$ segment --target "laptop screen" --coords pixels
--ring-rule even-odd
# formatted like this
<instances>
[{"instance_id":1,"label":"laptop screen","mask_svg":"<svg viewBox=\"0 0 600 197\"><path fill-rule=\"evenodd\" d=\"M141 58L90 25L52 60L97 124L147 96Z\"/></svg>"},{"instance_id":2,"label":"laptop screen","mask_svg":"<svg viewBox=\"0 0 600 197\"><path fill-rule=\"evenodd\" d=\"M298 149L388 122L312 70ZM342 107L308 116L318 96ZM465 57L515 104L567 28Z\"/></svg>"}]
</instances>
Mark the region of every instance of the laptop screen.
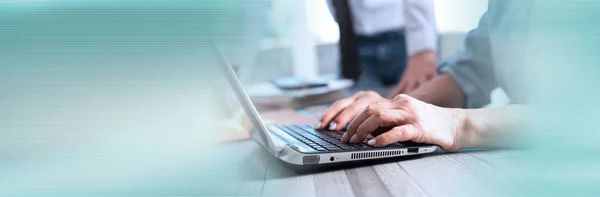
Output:
<instances>
[{"instance_id":1,"label":"laptop screen","mask_svg":"<svg viewBox=\"0 0 600 197\"><path fill-rule=\"evenodd\" d=\"M225 91L228 92L232 92L239 104L239 107L235 105L229 105L229 103L237 103L229 101L226 106L231 106L229 110L234 113L234 117L239 121L241 121L243 126L249 126L245 123L250 122L253 127L259 134L263 143L269 150L273 150L273 146L270 135L267 131L267 129L259 115L254 105L249 97L245 92L233 68L229 63L227 59L223 53L219 52L219 54L223 63L223 69L225 78L229 86L230 91ZM225 92L224 96L231 99L231 96L228 96Z\"/></svg>"}]
</instances>

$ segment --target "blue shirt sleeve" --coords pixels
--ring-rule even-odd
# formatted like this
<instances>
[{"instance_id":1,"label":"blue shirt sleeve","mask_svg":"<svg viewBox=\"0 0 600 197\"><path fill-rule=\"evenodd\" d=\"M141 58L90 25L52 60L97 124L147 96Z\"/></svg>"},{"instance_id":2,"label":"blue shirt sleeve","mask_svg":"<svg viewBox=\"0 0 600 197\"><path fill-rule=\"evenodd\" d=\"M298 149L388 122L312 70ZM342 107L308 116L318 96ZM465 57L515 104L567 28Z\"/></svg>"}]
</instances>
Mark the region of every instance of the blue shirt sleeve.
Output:
<instances>
[{"instance_id":1,"label":"blue shirt sleeve","mask_svg":"<svg viewBox=\"0 0 600 197\"><path fill-rule=\"evenodd\" d=\"M494 76L494 72L491 53L490 39L489 39L491 28L491 13L489 9L481 18L477 28L469 32L465 39L465 45L464 49L455 54L449 59L441 64L439 68L439 73L447 73L455 80L462 90L465 97L465 102L462 107L469 108L479 108L491 103L490 94L498 85Z\"/></svg>"}]
</instances>

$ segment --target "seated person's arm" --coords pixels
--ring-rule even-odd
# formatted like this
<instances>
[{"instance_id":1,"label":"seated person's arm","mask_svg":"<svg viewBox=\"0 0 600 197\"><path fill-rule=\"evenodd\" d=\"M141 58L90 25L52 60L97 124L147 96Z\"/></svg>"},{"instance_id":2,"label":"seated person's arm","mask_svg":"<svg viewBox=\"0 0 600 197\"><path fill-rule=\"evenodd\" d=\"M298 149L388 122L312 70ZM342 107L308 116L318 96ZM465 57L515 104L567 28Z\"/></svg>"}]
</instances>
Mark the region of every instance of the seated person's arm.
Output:
<instances>
[{"instance_id":1,"label":"seated person's arm","mask_svg":"<svg viewBox=\"0 0 600 197\"><path fill-rule=\"evenodd\" d=\"M464 48L440 65L439 72L442 74L408 94L419 100L436 105L444 107L477 108L483 107L491 101L490 96L491 91L498 86L494 74L494 66L492 62L490 38L489 37L492 30L491 17L500 17L486 13L482 17L477 28L471 31L466 34ZM503 12L494 12L498 14Z\"/></svg>"},{"instance_id":2,"label":"seated person's arm","mask_svg":"<svg viewBox=\"0 0 600 197\"><path fill-rule=\"evenodd\" d=\"M464 102L464 95L460 87L456 82L450 75L446 74L441 75L436 77L432 80L413 91L408 94L413 97L424 102L443 107L458 108L463 108Z\"/></svg>"},{"instance_id":3,"label":"seated person's arm","mask_svg":"<svg viewBox=\"0 0 600 197\"><path fill-rule=\"evenodd\" d=\"M371 104L350 123L347 131L341 139L345 142L358 143L371 136L376 136L367 143L373 146L385 146L396 142L409 141L439 145L445 151L454 152L466 147L489 147L504 142L503 138L510 136L511 132L522 124L521 110L517 105L498 109L470 109L444 108L425 103L406 95L399 95L393 101Z\"/></svg>"}]
</instances>

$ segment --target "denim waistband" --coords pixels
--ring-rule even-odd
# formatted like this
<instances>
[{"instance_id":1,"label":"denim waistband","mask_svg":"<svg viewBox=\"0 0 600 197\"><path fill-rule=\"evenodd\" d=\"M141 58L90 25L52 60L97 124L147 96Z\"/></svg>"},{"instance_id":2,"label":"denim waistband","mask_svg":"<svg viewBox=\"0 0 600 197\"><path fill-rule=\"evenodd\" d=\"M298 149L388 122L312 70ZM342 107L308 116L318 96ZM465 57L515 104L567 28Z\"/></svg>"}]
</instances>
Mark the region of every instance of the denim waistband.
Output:
<instances>
[{"instance_id":1,"label":"denim waistband","mask_svg":"<svg viewBox=\"0 0 600 197\"><path fill-rule=\"evenodd\" d=\"M404 29L399 29L401 30L392 30L375 34L366 36L364 35L357 35L357 41L362 42L386 42L391 41L404 40L405 38Z\"/></svg>"}]
</instances>

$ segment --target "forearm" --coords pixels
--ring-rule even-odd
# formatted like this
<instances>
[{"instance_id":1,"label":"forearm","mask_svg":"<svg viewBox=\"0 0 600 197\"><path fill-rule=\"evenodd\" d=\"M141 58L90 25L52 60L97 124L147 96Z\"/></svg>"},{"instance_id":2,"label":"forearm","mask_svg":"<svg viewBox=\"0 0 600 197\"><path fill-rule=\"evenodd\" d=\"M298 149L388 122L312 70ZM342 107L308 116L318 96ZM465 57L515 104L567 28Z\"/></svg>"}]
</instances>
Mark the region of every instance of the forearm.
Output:
<instances>
[{"instance_id":1,"label":"forearm","mask_svg":"<svg viewBox=\"0 0 600 197\"><path fill-rule=\"evenodd\" d=\"M424 102L443 107L454 108L462 108L464 104L464 96L460 87L452 78L449 74L443 74L436 77L430 81L420 86L416 89L408 94L408 95L413 97Z\"/></svg>"},{"instance_id":2,"label":"forearm","mask_svg":"<svg viewBox=\"0 0 600 197\"><path fill-rule=\"evenodd\" d=\"M514 141L508 139L514 139L514 135L519 135L518 130L525 126L526 122L526 118L525 111L522 106L513 105L508 107L498 108L464 109L456 109L458 111L459 126L457 130L456 141L460 148L479 147L506 147Z\"/></svg>"}]
</instances>

